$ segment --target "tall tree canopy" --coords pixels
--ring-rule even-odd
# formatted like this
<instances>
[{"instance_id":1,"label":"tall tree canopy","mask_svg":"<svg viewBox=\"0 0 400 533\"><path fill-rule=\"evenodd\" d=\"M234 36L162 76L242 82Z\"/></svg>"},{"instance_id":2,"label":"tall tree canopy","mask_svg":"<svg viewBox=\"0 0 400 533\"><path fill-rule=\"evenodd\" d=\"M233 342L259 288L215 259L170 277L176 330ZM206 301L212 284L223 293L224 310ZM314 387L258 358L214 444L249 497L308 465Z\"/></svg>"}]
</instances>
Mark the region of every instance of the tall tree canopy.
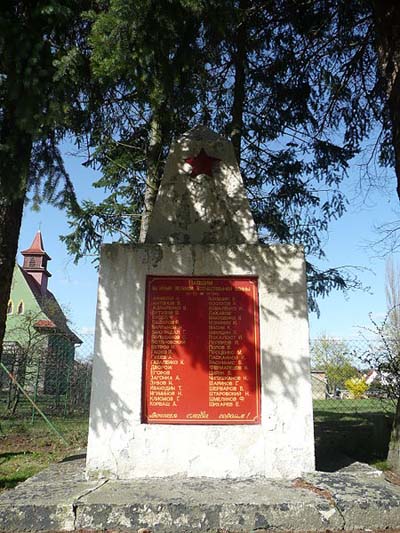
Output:
<instances>
[{"instance_id":1,"label":"tall tree canopy","mask_svg":"<svg viewBox=\"0 0 400 533\"><path fill-rule=\"evenodd\" d=\"M0 345L3 338L7 304L16 253L24 203L28 196L37 205L42 199L61 206L74 201L73 187L65 170L58 146L59 142L67 132L86 129L86 114L81 111L88 106L83 100L83 95L88 86L89 61L83 43L87 25L81 17L82 10L91 7L86 1L68 0L51 0L13 1L9 0L2 3L0 15L0 295Z\"/></svg>"},{"instance_id":2,"label":"tall tree canopy","mask_svg":"<svg viewBox=\"0 0 400 533\"><path fill-rule=\"evenodd\" d=\"M379 121L383 126L379 155L381 162L391 165L393 157L388 98L377 50L379 37L374 3L363 2L288 0L273 1L221 0L204 3L193 0L171 0L167 5L153 0L110 0L103 11L90 13L92 28L89 40L92 51L91 62L94 76L107 88L107 99L94 124L90 139L88 164L101 169L102 177L96 184L110 193L100 205L87 201L72 212L72 233L66 237L67 245L76 258L99 246L106 232L125 240L144 239L168 148L173 138L197 123L203 123L231 137L242 172L259 233L264 242L303 243L307 254L311 306L315 308L315 295L326 294L333 288L344 288L353 282L343 271L333 269L321 272L312 263L312 257L323 258L323 237L330 221L342 215L347 204L341 189L350 161L359 151L362 143Z\"/></svg>"},{"instance_id":3,"label":"tall tree canopy","mask_svg":"<svg viewBox=\"0 0 400 533\"><path fill-rule=\"evenodd\" d=\"M144 240L170 142L189 127L201 122L232 138L261 238L265 242L304 243L307 255L310 302L315 307L314 296L348 286L350 280L339 270L318 271L311 258L323 256L323 236L331 220L342 215L347 203L340 189L350 161L377 123L383 127L376 150L381 163L399 168L399 7L395 1L295 0L210 0L171 0L162 3L155 0L52 0L8 1L3 5L0 20L0 292L5 296L0 302L0 336L1 340L24 199L30 190L35 201L45 199L69 206L72 231L65 241L75 257L98 248L106 232L127 241ZM69 131L88 152L87 164L100 169L102 177L95 185L108 191L108 197L98 205L90 201L77 204L58 149L60 141Z\"/></svg>"}]
</instances>

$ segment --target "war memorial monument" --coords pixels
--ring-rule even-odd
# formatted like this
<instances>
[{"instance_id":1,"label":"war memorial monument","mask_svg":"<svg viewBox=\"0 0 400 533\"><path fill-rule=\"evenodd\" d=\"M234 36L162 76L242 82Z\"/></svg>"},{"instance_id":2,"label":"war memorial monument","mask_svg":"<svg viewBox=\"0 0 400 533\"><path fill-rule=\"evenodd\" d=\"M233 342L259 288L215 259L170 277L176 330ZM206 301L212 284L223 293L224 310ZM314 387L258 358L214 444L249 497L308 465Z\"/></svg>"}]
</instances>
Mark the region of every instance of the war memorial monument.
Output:
<instances>
[{"instance_id":1,"label":"war memorial monument","mask_svg":"<svg viewBox=\"0 0 400 533\"><path fill-rule=\"evenodd\" d=\"M400 486L385 480L383 473L368 465L354 463L336 472L314 472L314 450L309 359L305 265L302 247L260 244L231 143L207 129L198 127L186 134L171 147L145 244L104 246L101 258L89 437L86 461L83 456L70 457L0 495L0 531L133 531L137 533L288 531L366 530L400 527Z\"/></svg>"},{"instance_id":2,"label":"war memorial monument","mask_svg":"<svg viewBox=\"0 0 400 533\"><path fill-rule=\"evenodd\" d=\"M268 477L292 477L314 470L314 448L304 250L297 246L260 244L231 142L203 127L197 127L182 136L171 148L152 215L145 243L132 245L105 244L101 257L92 394L86 471L89 480L103 477L123 479L172 476L231 478Z\"/></svg>"}]
</instances>

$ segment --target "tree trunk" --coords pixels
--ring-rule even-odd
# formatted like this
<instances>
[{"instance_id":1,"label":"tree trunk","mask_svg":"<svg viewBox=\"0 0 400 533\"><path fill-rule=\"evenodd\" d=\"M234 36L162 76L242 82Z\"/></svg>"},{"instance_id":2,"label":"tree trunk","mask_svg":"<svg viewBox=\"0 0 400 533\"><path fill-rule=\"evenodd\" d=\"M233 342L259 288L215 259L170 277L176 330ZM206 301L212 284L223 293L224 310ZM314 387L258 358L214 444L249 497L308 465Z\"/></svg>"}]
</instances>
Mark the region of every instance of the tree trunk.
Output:
<instances>
[{"instance_id":1,"label":"tree trunk","mask_svg":"<svg viewBox=\"0 0 400 533\"><path fill-rule=\"evenodd\" d=\"M151 215L157 195L160 181L160 167L162 144L162 138L161 125L157 115L154 113L151 123L149 146L147 156L147 176L145 193L144 198L144 207L141 222L139 241L141 243L145 242Z\"/></svg>"},{"instance_id":2,"label":"tree trunk","mask_svg":"<svg viewBox=\"0 0 400 533\"><path fill-rule=\"evenodd\" d=\"M11 409L10 414L10 416L15 416L17 409L18 406L21 398L21 394L20 389L16 387L15 390L14 402Z\"/></svg>"},{"instance_id":3,"label":"tree trunk","mask_svg":"<svg viewBox=\"0 0 400 533\"><path fill-rule=\"evenodd\" d=\"M394 150L395 162L395 170L397 181L397 193L400 200L400 3L396 0L375 0L372 2L375 22L376 46L378 52L380 73L383 80L388 100L388 111L392 128L392 142Z\"/></svg>"},{"instance_id":4,"label":"tree trunk","mask_svg":"<svg viewBox=\"0 0 400 533\"><path fill-rule=\"evenodd\" d=\"M24 199L20 198L8 201L4 198L0 200L0 296L0 348L2 345L5 329L7 314L7 308L11 287L13 272L18 245L18 241L23 211Z\"/></svg>"},{"instance_id":5,"label":"tree trunk","mask_svg":"<svg viewBox=\"0 0 400 533\"><path fill-rule=\"evenodd\" d=\"M380 74L384 84L388 100L388 111L390 118L392 130L392 141L395 159L395 170L397 181L397 195L400 200L400 3L396 0L372 0L375 27L376 45L379 61ZM398 398L392 429L387 460L393 471L400 474L400 398Z\"/></svg>"},{"instance_id":6,"label":"tree trunk","mask_svg":"<svg viewBox=\"0 0 400 533\"><path fill-rule=\"evenodd\" d=\"M232 109L231 111L232 115L231 130L230 135L238 164L240 165L241 155L241 149L243 129L243 116L245 97L245 88L246 66L247 28L246 19L249 0L240 0L239 5L240 17L235 37L235 51L233 61L235 72Z\"/></svg>"},{"instance_id":7,"label":"tree trunk","mask_svg":"<svg viewBox=\"0 0 400 533\"><path fill-rule=\"evenodd\" d=\"M5 330L7 314L7 307L9 298L21 224L28 178L32 147L32 139L31 135L22 130L19 126L17 104L13 101L9 101L3 112L0 134L0 143L3 148L3 153L0 159L0 295L0 358L2 353L2 346Z\"/></svg>"},{"instance_id":8,"label":"tree trunk","mask_svg":"<svg viewBox=\"0 0 400 533\"><path fill-rule=\"evenodd\" d=\"M398 398L396 407L396 411L394 419L392 428L388 454L387 461L391 469L396 473L400 474L400 398Z\"/></svg>"},{"instance_id":9,"label":"tree trunk","mask_svg":"<svg viewBox=\"0 0 400 533\"><path fill-rule=\"evenodd\" d=\"M395 169L397 181L397 195L400 200L400 76L397 72L396 77L389 100L389 109L392 126L392 141L394 149L395 159Z\"/></svg>"}]
</instances>

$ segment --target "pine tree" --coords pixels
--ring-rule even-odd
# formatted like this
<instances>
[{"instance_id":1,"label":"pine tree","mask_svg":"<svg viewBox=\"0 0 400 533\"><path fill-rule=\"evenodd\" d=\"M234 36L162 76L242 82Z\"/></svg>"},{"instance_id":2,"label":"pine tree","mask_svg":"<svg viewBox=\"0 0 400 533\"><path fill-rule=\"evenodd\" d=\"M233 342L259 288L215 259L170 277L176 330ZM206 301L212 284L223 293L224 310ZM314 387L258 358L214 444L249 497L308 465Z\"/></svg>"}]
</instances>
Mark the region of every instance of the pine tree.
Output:
<instances>
[{"instance_id":1,"label":"pine tree","mask_svg":"<svg viewBox=\"0 0 400 533\"><path fill-rule=\"evenodd\" d=\"M0 265L0 345L3 340L7 305L16 253L24 203L30 198L35 205L45 200L59 206L74 203L74 193L72 184L65 170L58 146L61 139L68 131L84 131L87 125L86 104L82 97L89 85L87 52L82 46L82 39L87 29L87 25L80 16L86 4L75 0L40 0L32 2L7 0L3 2L0 17Z\"/></svg>"},{"instance_id":2,"label":"pine tree","mask_svg":"<svg viewBox=\"0 0 400 533\"><path fill-rule=\"evenodd\" d=\"M349 160L357 153L362 136L355 135L351 126L339 136L338 129L342 122L330 109L329 102L335 95L336 78L329 75L328 64L320 74L320 64L305 44L324 21L325 12L307 8L302 25L298 23L300 6L278 2L219 1L202 4L193 1L173 0L166 6L152 0L111 0L107 10L92 14L93 25L90 39L93 72L109 89L109 99L89 140L90 158L87 163L101 169L102 177L96 185L110 191L107 199L99 205L86 201L71 219L72 232L64 239L76 259L100 245L105 233L110 233L124 241L144 240L150 213L156 196L165 158L172 140L188 128L200 122L231 137L242 172L261 239L265 242L302 243L309 258L323 256L322 237L330 221L342 215L347 204L339 186L346 175ZM346 288L355 281L335 268L322 273L309 262L308 267L311 306L315 308L315 294L325 295L333 288ZM351 108L358 100L347 93L342 99ZM324 27L319 40L326 40L329 28Z\"/></svg>"}]
</instances>

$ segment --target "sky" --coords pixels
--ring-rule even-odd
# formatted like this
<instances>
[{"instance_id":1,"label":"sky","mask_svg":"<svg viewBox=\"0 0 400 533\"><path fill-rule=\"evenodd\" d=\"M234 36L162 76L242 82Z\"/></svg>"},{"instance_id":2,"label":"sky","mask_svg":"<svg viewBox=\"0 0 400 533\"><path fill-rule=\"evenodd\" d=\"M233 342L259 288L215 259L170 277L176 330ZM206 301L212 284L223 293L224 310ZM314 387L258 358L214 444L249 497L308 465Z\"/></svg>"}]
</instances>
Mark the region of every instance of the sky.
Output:
<instances>
[{"instance_id":1,"label":"sky","mask_svg":"<svg viewBox=\"0 0 400 533\"><path fill-rule=\"evenodd\" d=\"M360 170L355 164L350 170L350 175L346 187L350 202L347 212L338 220L332 222L324 247L327 258L318 264L322 268L351 265L366 289L350 291L345 295L334 290L327 298L319 300L320 314L319 319L314 313L310 313L310 337L314 339L325 334L331 337L350 339L356 338L361 330L368 334L367 330L371 325L369 313L377 320L383 320L386 312L385 289L385 257L371 244L378 239L376 226L396 219L397 200L394 179L388 179L386 186L372 187L367 195L365 182L362 195L359 188ZM32 211L28 204L25 210L21 230L18 252L29 247L37 230L41 230L46 250L52 259L48 267L53 276L49 281L49 288L66 310L74 330L85 335L94 331L98 275L92 257L85 257L76 266L67 252L65 246L59 239L60 235L66 234L69 230L65 212L44 204L38 212ZM90 186L97 174L82 166L83 159L76 157L66 156L66 166L73 180L79 198L89 198L95 200L100 197L100 192ZM22 257L19 252L17 261L21 264Z\"/></svg>"},{"instance_id":2,"label":"sky","mask_svg":"<svg viewBox=\"0 0 400 533\"><path fill-rule=\"evenodd\" d=\"M331 223L328 237L324 249L327 258L320 263L320 267L328 268L349 265L350 271L355 273L364 287L358 290L351 290L346 293L339 291L332 291L328 297L318 300L320 311L319 317L314 313L310 314L310 337L314 339L325 334L330 337L350 339L357 338L361 332L364 336L371 337L369 330L373 329L370 317L379 322L384 320L387 310L385 292L385 271L388 254L375 245L380 238L377 227L396 218L396 209L398 202L394 186L390 194L385 190L371 190L367 198L355 198L342 218ZM396 253L392 256L396 261Z\"/></svg>"}]
</instances>

